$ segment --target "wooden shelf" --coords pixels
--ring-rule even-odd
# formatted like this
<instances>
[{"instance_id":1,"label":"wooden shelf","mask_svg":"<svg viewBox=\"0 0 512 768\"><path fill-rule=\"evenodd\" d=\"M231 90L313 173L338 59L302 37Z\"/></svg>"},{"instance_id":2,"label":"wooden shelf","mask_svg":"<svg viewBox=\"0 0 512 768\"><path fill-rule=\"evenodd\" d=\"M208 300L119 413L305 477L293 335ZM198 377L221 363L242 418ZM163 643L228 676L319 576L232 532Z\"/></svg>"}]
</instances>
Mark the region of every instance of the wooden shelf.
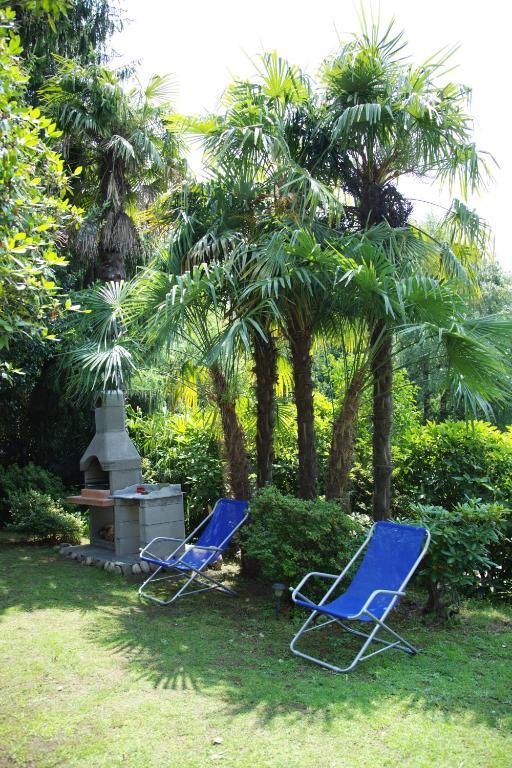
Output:
<instances>
[{"instance_id":1,"label":"wooden shelf","mask_svg":"<svg viewBox=\"0 0 512 768\"><path fill-rule=\"evenodd\" d=\"M114 506L114 501L110 495L110 491L106 490L83 488L80 495L66 497L65 502L72 504L93 507L99 507L106 508Z\"/></svg>"}]
</instances>

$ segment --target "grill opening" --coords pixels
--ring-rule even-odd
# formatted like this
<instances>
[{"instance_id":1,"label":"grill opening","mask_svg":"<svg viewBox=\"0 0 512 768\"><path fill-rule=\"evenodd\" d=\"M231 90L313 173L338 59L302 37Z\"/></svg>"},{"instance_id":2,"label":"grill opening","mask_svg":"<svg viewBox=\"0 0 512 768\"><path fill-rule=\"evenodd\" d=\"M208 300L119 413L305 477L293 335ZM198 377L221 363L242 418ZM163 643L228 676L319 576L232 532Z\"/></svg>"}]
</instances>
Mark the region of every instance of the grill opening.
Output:
<instances>
[{"instance_id":1,"label":"grill opening","mask_svg":"<svg viewBox=\"0 0 512 768\"><path fill-rule=\"evenodd\" d=\"M103 470L97 458L92 456L84 473L85 485L86 488L108 490L110 486L109 483L109 473Z\"/></svg>"}]
</instances>

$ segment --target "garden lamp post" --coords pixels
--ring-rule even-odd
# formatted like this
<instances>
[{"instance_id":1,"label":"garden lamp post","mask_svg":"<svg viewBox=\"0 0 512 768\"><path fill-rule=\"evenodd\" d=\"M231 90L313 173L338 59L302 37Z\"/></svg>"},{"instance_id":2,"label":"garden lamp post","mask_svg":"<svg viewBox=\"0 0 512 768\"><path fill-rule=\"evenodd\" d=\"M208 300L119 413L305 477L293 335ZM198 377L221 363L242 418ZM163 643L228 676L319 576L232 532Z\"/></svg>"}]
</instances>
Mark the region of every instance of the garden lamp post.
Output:
<instances>
[{"instance_id":1,"label":"garden lamp post","mask_svg":"<svg viewBox=\"0 0 512 768\"><path fill-rule=\"evenodd\" d=\"M276 618L279 618L281 606L281 598L283 594L286 589L286 585L282 583L277 582L272 585L272 590L274 595L275 601L275 614Z\"/></svg>"}]
</instances>

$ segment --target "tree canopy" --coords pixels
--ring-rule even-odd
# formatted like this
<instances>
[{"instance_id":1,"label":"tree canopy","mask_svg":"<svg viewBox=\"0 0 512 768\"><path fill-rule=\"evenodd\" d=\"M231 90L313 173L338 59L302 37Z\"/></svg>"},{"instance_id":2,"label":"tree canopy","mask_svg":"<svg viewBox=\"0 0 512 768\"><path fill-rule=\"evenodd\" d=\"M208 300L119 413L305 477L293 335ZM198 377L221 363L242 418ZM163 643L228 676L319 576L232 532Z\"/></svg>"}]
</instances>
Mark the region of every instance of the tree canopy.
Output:
<instances>
[{"instance_id":1,"label":"tree canopy","mask_svg":"<svg viewBox=\"0 0 512 768\"><path fill-rule=\"evenodd\" d=\"M39 101L38 91L57 70L57 56L73 59L83 64L104 61L108 56L107 44L114 31L122 29L123 19L121 9L116 0L12 0L9 4L16 14L16 25L23 49L22 53L28 73L27 98L34 104Z\"/></svg>"},{"instance_id":2,"label":"tree canopy","mask_svg":"<svg viewBox=\"0 0 512 768\"><path fill-rule=\"evenodd\" d=\"M55 338L52 326L63 305L70 307L72 302L63 298L59 290L55 271L67 265L62 251L62 241L67 230L77 223L79 212L66 198L68 183L63 161L54 147L61 134L52 120L42 115L39 108L25 105L23 101L27 77L20 66L21 41L16 31L14 13L8 9L0 11L0 112L3 117L0 121L0 145L2 149L0 164L0 349L8 349L12 341L21 334L38 336L47 339ZM8 353L4 363L9 363Z\"/></svg>"}]
</instances>

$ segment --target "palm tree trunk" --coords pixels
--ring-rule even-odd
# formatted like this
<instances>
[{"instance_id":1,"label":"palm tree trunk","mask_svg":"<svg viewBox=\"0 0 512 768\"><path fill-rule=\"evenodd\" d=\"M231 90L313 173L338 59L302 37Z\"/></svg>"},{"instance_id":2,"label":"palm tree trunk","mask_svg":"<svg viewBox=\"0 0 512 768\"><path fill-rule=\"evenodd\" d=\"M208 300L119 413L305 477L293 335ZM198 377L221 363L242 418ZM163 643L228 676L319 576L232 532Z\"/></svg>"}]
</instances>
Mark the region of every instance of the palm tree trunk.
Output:
<instances>
[{"instance_id":1,"label":"palm tree trunk","mask_svg":"<svg viewBox=\"0 0 512 768\"><path fill-rule=\"evenodd\" d=\"M215 401L220 411L223 434L223 446L225 458L228 469L228 479L231 492L236 499L248 500L251 494L250 479L249 481L250 466L245 444L245 438L237 416L234 403L229 394L228 386L224 375L219 365L215 363L210 369L210 374L213 386Z\"/></svg>"},{"instance_id":2,"label":"palm tree trunk","mask_svg":"<svg viewBox=\"0 0 512 768\"><path fill-rule=\"evenodd\" d=\"M103 211L100 225L99 244L99 270L100 278L104 281L120 281L126 279L126 257L132 244L137 241L138 237L134 223L124 211L124 206L128 192L128 187L125 164L119 159L115 157L113 151L109 150L102 159L99 169L100 179L100 190L103 206Z\"/></svg>"},{"instance_id":3,"label":"palm tree trunk","mask_svg":"<svg viewBox=\"0 0 512 768\"><path fill-rule=\"evenodd\" d=\"M267 328L267 340L263 339L258 333L254 334L253 343L255 383L257 415L256 442L257 468L257 487L260 488L272 482L272 468L274 456L273 437L276 416L275 409L275 384L277 380L277 354L274 341Z\"/></svg>"},{"instance_id":4,"label":"palm tree trunk","mask_svg":"<svg viewBox=\"0 0 512 768\"><path fill-rule=\"evenodd\" d=\"M127 276L127 255L138 251L138 235L132 219L126 214L122 208L116 209L112 208L108 210L101 227L99 243L100 277L105 281L118 281L125 280Z\"/></svg>"},{"instance_id":5,"label":"palm tree trunk","mask_svg":"<svg viewBox=\"0 0 512 768\"><path fill-rule=\"evenodd\" d=\"M371 365L373 380L373 473L374 479L373 502L373 515L375 520L384 520L390 518L391 508L391 485L392 465L391 442L392 420L392 386L393 376L392 353L392 334L386 326L384 321L379 321L374 328L371 341L372 347L375 351L372 357Z\"/></svg>"},{"instance_id":6,"label":"palm tree trunk","mask_svg":"<svg viewBox=\"0 0 512 768\"><path fill-rule=\"evenodd\" d=\"M329 455L328 459L326 483L326 499L331 500L340 499L346 511L350 511L349 476L353 463L354 437L354 424L359 408L362 390L365 380L366 370L363 366L355 371L345 393L342 404L334 421Z\"/></svg>"},{"instance_id":7,"label":"palm tree trunk","mask_svg":"<svg viewBox=\"0 0 512 768\"><path fill-rule=\"evenodd\" d=\"M317 494L317 461L315 441L313 391L312 364L311 350L312 344L312 336L309 330L289 328L288 332L291 352L294 380L294 397L297 413L299 475L299 494L304 499L315 499Z\"/></svg>"}]
</instances>

